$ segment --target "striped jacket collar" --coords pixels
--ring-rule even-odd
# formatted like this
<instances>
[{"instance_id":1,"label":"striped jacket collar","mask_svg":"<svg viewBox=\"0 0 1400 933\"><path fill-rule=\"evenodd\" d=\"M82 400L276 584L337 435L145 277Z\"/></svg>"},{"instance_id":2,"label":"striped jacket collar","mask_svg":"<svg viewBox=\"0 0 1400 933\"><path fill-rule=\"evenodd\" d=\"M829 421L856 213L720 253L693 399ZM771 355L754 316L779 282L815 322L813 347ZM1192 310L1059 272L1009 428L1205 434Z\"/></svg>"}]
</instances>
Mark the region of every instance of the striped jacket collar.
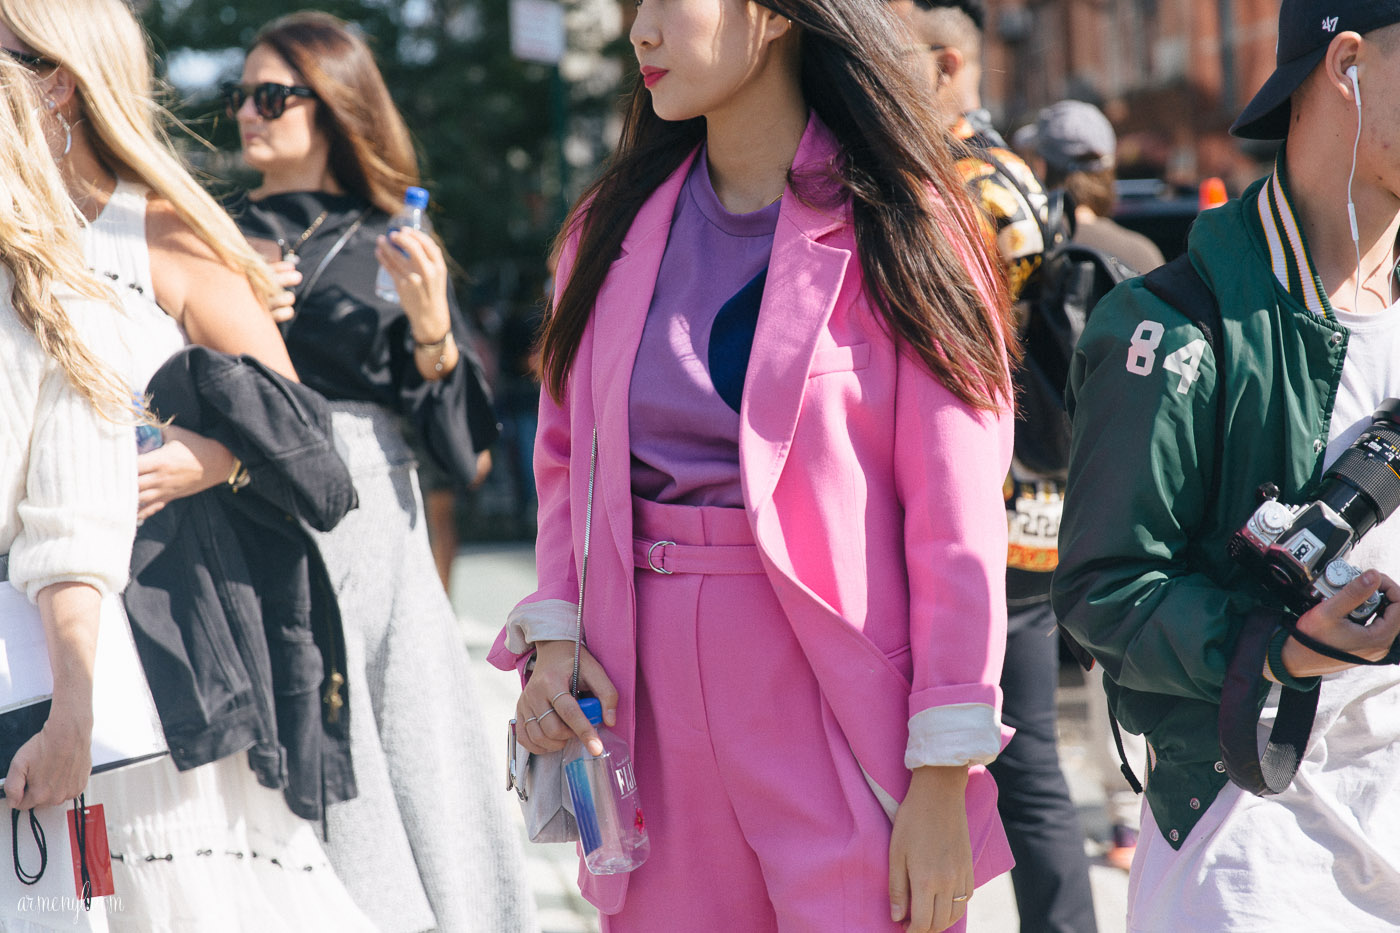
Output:
<instances>
[{"instance_id":1,"label":"striped jacket collar","mask_svg":"<svg viewBox=\"0 0 1400 933\"><path fill-rule=\"evenodd\" d=\"M1280 284L1300 303L1313 313L1335 321L1335 316L1324 288L1311 263L1304 234L1291 203L1285 169L1285 152L1280 148L1274 172L1259 191L1257 209L1270 256L1273 274Z\"/></svg>"}]
</instances>

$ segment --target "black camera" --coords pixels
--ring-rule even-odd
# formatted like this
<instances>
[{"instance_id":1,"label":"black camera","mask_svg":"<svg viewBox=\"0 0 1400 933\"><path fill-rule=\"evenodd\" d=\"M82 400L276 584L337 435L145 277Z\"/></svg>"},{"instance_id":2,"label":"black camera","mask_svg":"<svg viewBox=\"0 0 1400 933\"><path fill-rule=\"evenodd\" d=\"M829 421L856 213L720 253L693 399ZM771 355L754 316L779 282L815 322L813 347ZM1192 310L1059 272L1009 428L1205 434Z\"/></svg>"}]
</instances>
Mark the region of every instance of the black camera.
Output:
<instances>
[{"instance_id":1,"label":"black camera","mask_svg":"<svg viewBox=\"0 0 1400 933\"><path fill-rule=\"evenodd\" d=\"M1318 494L1312 501L1296 506L1277 501L1278 489L1269 483L1259 489L1263 502L1231 540L1227 548L1231 556L1251 571L1294 612L1301 614L1337 592L1362 573L1344 559L1356 542L1400 507L1400 399L1388 398L1373 414L1371 426L1345 451L1324 474ZM1351 613L1352 620L1364 625L1383 607L1379 592Z\"/></svg>"}]
</instances>

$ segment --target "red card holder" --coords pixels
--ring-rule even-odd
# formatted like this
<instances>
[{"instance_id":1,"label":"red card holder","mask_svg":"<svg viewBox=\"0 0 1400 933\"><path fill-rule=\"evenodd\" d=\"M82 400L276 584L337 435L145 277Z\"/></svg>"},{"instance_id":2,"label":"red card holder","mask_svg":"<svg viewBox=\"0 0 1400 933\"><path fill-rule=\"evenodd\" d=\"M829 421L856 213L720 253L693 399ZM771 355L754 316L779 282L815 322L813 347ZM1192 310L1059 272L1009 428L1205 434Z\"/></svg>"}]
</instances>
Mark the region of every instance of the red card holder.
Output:
<instances>
[{"instance_id":1,"label":"red card holder","mask_svg":"<svg viewBox=\"0 0 1400 933\"><path fill-rule=\"evenodd\" d=\"M75 881L76 894L79 898L107 896L115 893L108 839L103 808L100 803L81 810L83 824L80 844L79 826L77 822L79 811L76 807L69 809L67 817ZM87 869L87 878L90 888L85 893L83 867L85 861Z\"/></svg>"}]
</instances>

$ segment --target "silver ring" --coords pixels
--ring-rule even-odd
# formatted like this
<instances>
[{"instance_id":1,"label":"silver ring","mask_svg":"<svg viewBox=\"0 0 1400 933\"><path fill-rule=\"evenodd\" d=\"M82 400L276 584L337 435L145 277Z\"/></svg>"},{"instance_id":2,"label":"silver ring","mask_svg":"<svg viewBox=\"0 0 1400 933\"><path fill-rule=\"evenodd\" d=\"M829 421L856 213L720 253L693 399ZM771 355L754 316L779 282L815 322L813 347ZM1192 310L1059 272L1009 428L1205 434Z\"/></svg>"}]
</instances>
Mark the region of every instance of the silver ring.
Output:
<instances>
[{"instance_id":1,"label":"silver ring","mask_svg":"<svg viewBox=\"0 0 1400 933\"><path fill-rule=\"evenodd\" d=\"M525 724L532 722L537 722L539 717L534 717L532 716L525 720Z\"/></svg>"},{"instance_id":2,"label":"silver ring","mask_svg":"<svg viewBox=\"0 0 1400 933\"><path fill-rule=\"evenodd\" d=\"M965 902L969 900L971 895L969 894L965 894L952 897L952 901L957 902Z\"/></svg>"},{"instance_id":3,"label":"silver ring","mask_svg":"<svg viewBox=\"0 0 1400 933\"><path fill-rule=\"evenodd\" d=\"M537 718L537 722L541 723L549 714L557 713L557 710L552 708Z\"/></svg>"},{"instance_id":4,"label":"silver ring","mask_svg":"<svg viewBox=\"0 0 1400 933\"><path fill-rule=\"evenodd\" d=\"M570 694L570 690L563 690L552 697L549 702L552 706L557 699L562 696Z\"/></svg>"},{"instance_id":5,"label":"silver ring","mask_svg":"<svg viewBox=\"0 0 1400 933\"><path fill-rule=\"evenodd\" d=\"M657 573L667 575L673 574L673 571L657 566L653 560L653 553L656 548L666 546L675 546L677 542L671 541L659 541L652 544L648 551L647 558L648 564L650 569Z\"/></svg>"}]
</instances>

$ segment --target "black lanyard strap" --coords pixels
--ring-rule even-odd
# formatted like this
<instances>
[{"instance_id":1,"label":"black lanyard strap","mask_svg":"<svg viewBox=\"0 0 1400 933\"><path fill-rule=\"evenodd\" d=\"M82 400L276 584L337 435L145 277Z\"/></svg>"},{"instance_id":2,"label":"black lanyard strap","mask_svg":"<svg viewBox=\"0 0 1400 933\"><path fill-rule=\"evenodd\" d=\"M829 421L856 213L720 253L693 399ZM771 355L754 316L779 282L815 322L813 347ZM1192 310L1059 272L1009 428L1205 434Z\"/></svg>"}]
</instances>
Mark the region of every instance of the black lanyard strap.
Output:
<instances>
[{"instance_id":1,"label":"black lanyard strap","mask_svg":"<svg viewBox=\"0 0 1400 933\"><path fill-rule=\"evenodd\" d=\"M40 865L37 873L30 874L24 870L20 863L18 838L20 814L20 810L12 808L12 845L13 865L17 877L23 884L31 886L35 884L42 878L47 866L47 847L44 831L33 809L28 810L30 828L40 855Z\"/></svg>"},{"instance_id":2,"label":"black lanyard strap","mask_svg":"<svg viewBox=\"0 0 1400 933\"><path fill-rule=\"evenodd\" d=\"M87 856L86 837L87 830L86 821L87 813L85 803L85 795L81 794L74 802L74 832L79 860L82 886L81 894L85 910L91 911L92 886Z\"/></svg>"}]
</instances>

